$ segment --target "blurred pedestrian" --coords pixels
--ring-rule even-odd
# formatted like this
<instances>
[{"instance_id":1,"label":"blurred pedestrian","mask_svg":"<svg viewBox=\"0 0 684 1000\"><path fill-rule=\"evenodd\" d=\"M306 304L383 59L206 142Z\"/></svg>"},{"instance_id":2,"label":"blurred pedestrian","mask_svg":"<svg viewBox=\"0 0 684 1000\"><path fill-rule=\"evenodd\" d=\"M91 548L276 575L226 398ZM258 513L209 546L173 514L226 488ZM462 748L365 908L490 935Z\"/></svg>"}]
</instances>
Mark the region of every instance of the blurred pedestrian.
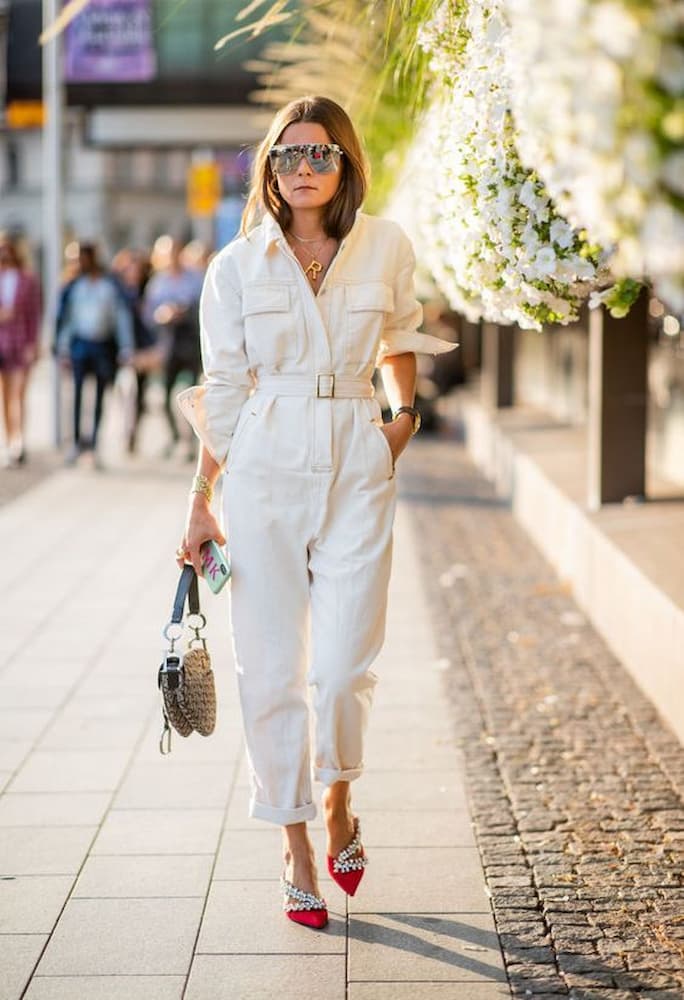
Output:
<instances>
[{"instance_id":1,"label":"blurred pedestrian","mask_svg":"<svg viewBox=\"0 0 684 1000\"><path fill-rule=\"evenodd\" d=\"M128 303L132 315L135 350L133 361L135 369L135 397L127 426L127 447L129 452L135 452L140 421L145 409L145 397L150 369L162 361L158 352L152 351L158 344L158 338L152 323L148 321L144 309L144 292L150 277L151 265L148 255L144 252L126 248L117 253L112 262L112 273L118 278L122 292ZM154 354L154 363L150 363Z\"/></svg>"},{"instance_id":2,"label":"blurred pedestrian","mask_svg":"<svg viewBox=\"0 0 684 1000\"><path fill-rule=\"evenodd\" d=\"M171 442L167 454L172 453L181 438L173 403L173 389L180 378L188 385L197 380L201 364L199 340L199 324L198 309L204 272L197 268L184 266L181 260L182 247L179 241L165 234L155 242L152 257L152 264L155 272L146 286L144 315L148 322L154 323L162 339L165 353L165 411L171 434ZM189 457L194 458L194 445Z\"/></svg>"},{"instance_id":3,"label":"blurred pedestrian","mask_svg":"<svg viewBox=\"0 0 684 1000\"><path fill-rule=\"evenodd\" d=\"M66 457L67 464L74 464L83 451L93 451L97 467L101 464L97 452L97 436L101 420L105 390L113 382L118 364L126 364L131 361L134 351L133 318L128 304L116 279L101 267L96 246L87 242L79 245L79 275L63 288L58 309L56 347L59 360L64 368L72 371L74 388L73 443ZM83 386L87 375L93 375L96 382L96 393L92 435L83 439L81 432L81 419Z\"/></svg>"},{"instance_id":4,"label":"blurred pedestrian","mask_svg":"<svg viewBox=\"0 0 684 1000\"><path fill-rule=\"evenodd\" d=\"M38 357L41 304L40 286L37 277L26 267L17 240L6 234L0 234L0 384L2 392L2 407L6 446L6 454L2 461L5 467L16 466L26 461L24 434L26 391L30 369Z\"/></svg>"},{"instance_id":5,"label":"blurred pedestrian","mask_svg":"<svg viewBox=\"0 0 684 1000\"><path fill-rule=\"evenodd\" d=\"M184 245L181 251L180 258L182 266L197 273L201 285L207 268L213 255L212 251L202 240L194 239Z\"/></svg>"}]
</instances>

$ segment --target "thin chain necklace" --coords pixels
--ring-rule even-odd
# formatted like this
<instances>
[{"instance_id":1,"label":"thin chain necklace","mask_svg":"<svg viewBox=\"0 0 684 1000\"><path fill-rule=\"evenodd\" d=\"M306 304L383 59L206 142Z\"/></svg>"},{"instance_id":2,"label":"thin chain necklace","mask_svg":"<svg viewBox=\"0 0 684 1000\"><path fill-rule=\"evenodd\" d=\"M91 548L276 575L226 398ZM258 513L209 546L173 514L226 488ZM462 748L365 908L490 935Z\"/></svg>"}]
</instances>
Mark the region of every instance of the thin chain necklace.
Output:
<instances>
[{"instance_id":1,"label":"thin chain necklace","mask_svg":"<svg viewBox=\"0 0 684 1000\"><path fill-rule=\"evenodd\" d=\"M322 241L318 238L312 240L302 238L290 231L290 235L301 243L307 244L310 243L318 243L318 246L314 248L314 252L305 247L307 253L311 256L311 260L309 264L305 269L305 274L315 282L324 268L323 263L317 259L317 256L328 239L327 234Z\"/></svg>"}]
</instances>

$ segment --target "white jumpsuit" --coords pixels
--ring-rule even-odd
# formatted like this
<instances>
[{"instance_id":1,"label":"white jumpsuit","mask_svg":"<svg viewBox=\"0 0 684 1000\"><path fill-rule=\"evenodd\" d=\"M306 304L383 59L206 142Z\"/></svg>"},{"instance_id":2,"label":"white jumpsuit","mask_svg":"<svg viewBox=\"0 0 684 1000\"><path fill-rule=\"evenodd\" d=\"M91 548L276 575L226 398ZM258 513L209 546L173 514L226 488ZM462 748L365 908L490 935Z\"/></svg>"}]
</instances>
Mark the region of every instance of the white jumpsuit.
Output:
<instances>
[{"instance_id":1,"label":"white jumpsuit","mask_svg":"<svg viewBox=\"0 0 684 1000\"><path fill-rule=\"evenodd\" d=\"M313 772L325 784L357 778L363 769L363 738L376 679L371 667L383 643L395 500L394 468L390 448L380 427L382 415L370 381L375 367L389 354L450 351L455 345L415 331L423 316L413 288L414 255L409 240L396 223L358 212L316 295L276 221L269 215L246 237L237 238L213 259L204 282L200 311L205 383L178 394L181 409L224 472L224 516L232 565L231 625L252 786L250 815L282 825L312 819L316 812L312 796L308 688L311 684L315 728Z\"/></svg>"}]
</instances>

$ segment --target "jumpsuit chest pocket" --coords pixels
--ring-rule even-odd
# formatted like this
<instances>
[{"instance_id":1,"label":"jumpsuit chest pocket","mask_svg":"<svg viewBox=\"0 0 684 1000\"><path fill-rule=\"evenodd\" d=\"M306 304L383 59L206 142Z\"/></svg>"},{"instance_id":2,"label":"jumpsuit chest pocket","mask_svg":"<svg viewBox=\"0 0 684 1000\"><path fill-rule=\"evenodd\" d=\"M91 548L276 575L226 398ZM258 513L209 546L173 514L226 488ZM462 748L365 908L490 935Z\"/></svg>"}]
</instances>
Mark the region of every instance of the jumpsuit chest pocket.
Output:
<instances>
[{"instance_id":1,"label":"jumpsuit chest pocket","mask_svg":"<svg viewBox=\"0 0 684 1000\"><path fill-rule=\"evenodd\" d=\"M394 293L392 287L381 281L351 283L345 286L345 310L347 318L347 324L345 348L345 361L363 363L374 359L378 343L388 316L394 311Z\"/></svg>"},{"instance_id":2,"label":"jumpsuit chest pocket","mask_svg":"<svg viewBox=\"0 0 684 1000\"><path fill-rule=\"evenodd\" d=\"M255 282L244 286L242 296L242 317L244 326L246 351L251 364L260 363L270 368L278 366L280 362L297 360L299 352L298 333L293 306L294 286L284 282Z\"/></svg>"}]
</instances>

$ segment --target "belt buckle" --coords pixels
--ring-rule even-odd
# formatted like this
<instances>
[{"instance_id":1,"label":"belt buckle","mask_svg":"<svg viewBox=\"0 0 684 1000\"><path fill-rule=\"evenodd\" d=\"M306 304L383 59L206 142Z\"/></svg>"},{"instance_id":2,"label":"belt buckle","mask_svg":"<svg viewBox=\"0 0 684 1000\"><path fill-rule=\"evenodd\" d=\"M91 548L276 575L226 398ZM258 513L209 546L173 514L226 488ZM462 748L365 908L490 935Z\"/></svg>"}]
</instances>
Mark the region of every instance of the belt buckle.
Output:
<instances>
[{"instance_id":1,"label":"belt buckle","mask_svg":"<svg viewBox=\"0 0 684 1000\"><path fill-rule=\"evenodd\" d=\"M320 372L316 374L316 398L330 398L335 396L335 373L331 372ZM331 380L328 387L329 391L321 391L321 378L327 378Z\"/></svg>"}]
</instances>

